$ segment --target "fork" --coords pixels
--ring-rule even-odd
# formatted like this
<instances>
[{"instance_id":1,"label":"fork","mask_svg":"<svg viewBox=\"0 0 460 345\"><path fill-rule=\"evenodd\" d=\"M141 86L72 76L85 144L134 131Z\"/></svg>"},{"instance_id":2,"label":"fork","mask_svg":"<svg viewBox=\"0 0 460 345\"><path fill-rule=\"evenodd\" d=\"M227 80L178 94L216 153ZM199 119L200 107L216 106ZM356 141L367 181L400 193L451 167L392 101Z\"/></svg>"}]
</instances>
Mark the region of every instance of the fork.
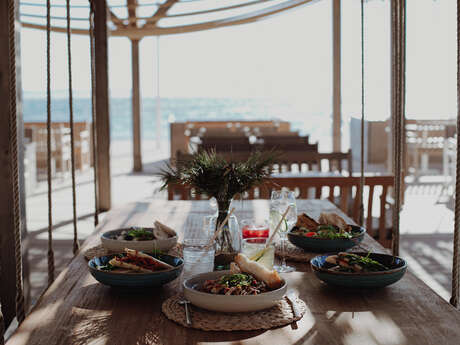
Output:
<instances>
[{"instance_id":1,"label":"fork","mask_svg":"<svg viewBox=\"0 0 460 345\"><path fill-rule=\"evenodd\" d=\"M186 323L189 327L190 326L192 325L191 314L189 310L189 306L188 306L190 302L188 300L184 299L183 299L178 302L180 305L184 305L186 317Z\"/></svg>"}]
</instances>

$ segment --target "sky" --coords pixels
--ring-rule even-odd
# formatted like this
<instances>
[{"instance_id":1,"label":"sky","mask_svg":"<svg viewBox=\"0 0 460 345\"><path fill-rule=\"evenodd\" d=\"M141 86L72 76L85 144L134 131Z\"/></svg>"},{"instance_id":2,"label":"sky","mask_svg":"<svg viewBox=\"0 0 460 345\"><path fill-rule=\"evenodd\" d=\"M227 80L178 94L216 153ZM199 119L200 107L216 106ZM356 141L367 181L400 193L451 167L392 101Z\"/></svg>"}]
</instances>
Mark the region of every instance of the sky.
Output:
<instances>
[{"instance_id":1,"label":"sky","mask_svg":"<svg viewBox=\"0 0 460 345\"><path fill-rule=\"evenodd\" d=\"M141 88L143 97L153 97L157 94L156 49L159 43L160 88L159 92L162 97L208 97L281 99L304 105L312 111L331 112L332 96L332 45L331 0L318 0L304 7L255 23L201 32L160 37L157 43L157 38L147 37L140 42ZM407 0L407 117L438 118L454 117L456 110L456 0ZM365 4L365 74L366 114L369 119L386 119L390 110L390 23L389 0L371 0ZM358 116L361 111L361 81L360 0L342 0L342 109L345 116ZM26 94L43 92L46 87L45 33L37 30L22 29L21 36L22 72L22 85ZM129 39L112 37L109 41L109 77L112 96L129 96L131 87L131 51ZM72 63L74 92L78 96L88 95L90 87L88 38L83 36L72 35ZM66 35L52 33L52 88L62 95L68 86Z\"/></svg>"}]
</instances>

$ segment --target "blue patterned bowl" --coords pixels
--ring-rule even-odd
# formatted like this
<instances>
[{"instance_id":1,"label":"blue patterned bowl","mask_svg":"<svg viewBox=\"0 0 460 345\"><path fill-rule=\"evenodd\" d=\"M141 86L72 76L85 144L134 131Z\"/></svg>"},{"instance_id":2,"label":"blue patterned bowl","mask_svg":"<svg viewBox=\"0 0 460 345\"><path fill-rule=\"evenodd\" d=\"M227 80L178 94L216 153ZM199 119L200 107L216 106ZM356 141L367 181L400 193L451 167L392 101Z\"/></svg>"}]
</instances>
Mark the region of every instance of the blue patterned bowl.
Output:
<instances>
[{"instance_id":1,"label":"blue patterned bowl","mask_svg":"<svg viewBox=\"0 0 460 345\"><path fill-rule=\"evenodd\" d=\"M357 273L343 272L330 270L334 265L326 262L325 260L328 255L323 255L317 256L310 261L312 269L318 278L328 284L337 286L353 288L378 288L387 286L400 280L404 275L407 269L407 263L401 258L385 254L373 253L368 256L391 269L386 271ZM353 253L359 255L366 256L369 254L367 253Z\"/></svg>"},{"instance_id":2,"label":"blue patterned bowl","mask_svg":"<svg viewBox=\"0 0 460 345\"><path fill-rule=\"evenodd\" d=\"M99 267L107 265L109 262L116 254L93 258L88 262L89 269L94 278L101 283L107 285L115 287L159 287L177 278L181 273L183 266L183 259L169 255L157 254L153 254L145 253L175 267L173 269L150 273L119 273L116 271L107 271L97 268Z\"/></svg>"},{"instance_id":3,"label":"blue patterned bowl","mask_svg":"<svg viewBox=\"0 0 460 345\"><path fill-rule=\"evenodd\" d=\"M352 229L353 238L349 239L329 239L309 237L304 236L293 233L292 230L288 233L288 239L291 243L300 248L306 251L313 252L323 253L330 252L336 252L345 251L359 244L363 239L366 230L360 226L351 225Z\"/></svg>"}]
</instances>

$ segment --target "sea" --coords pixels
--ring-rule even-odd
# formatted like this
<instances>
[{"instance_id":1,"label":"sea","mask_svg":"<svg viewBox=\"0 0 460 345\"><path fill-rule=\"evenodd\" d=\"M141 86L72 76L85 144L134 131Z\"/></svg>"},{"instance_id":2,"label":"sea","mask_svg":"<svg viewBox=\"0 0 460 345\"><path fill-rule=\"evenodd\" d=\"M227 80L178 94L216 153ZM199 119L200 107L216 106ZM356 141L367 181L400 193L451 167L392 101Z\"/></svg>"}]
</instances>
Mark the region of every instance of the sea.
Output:
<instances>
[{"instance_id":1,"label":"sea","mask_svg":"<svg viewBox=\"0 0 460 345\"><path fill-rule=\"evenodd\" d=\"M160 109L161 141L169 141L170 130L168 125L172 122L216 120L222 121L231 120L237 121L250 120L273 120L290 121L292 130L297 131L302 135L309 135L312 142L318 141L322 150L326 150L330 147L331 139L331 115L321 110L312 110L306 103L281 100L250 98L160 98ZM110 98L110 123L112 140L130 140L132 135L131 98ZM142 101L142 120L141 124L142 138L148 140L157 140L155 115L156 109L156 99L145 97ZM39 97L28 97L26 94L23 98L23 117L25 122L46 122L46 99ZM91 98L74 98L74 121L91 121ZM69 107L67 98L57 98L52 100L52 120L58 122L69 120Z\"/></svg>"}]
</instances>

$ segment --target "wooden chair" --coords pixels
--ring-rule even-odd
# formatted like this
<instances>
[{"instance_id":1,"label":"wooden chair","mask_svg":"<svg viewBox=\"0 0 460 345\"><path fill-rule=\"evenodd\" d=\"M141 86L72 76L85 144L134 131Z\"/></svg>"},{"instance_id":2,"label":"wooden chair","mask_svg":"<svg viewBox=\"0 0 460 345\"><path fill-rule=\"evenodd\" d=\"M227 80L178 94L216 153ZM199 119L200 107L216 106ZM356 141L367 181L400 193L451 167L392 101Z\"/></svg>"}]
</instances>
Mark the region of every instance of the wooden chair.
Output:
<instances>
[{"instance_id":1,"label":"wooden chair","mask_svg":"<svg viewBox=\"0 0 460 345\"><path fill-rule=\"evenodd\" d=\"M352 160L352 153L350 149L348 152L334 152L328 153L306 152L283 152L279 158L278 157L272 167L274 173L279 173L290 172L299 173L311 171L337 173L346 176L352 176L353 171ZM236 151L232 152L219 152L220 155L227 159L237 161L247 160L251 152L243 151ZM184 154L179 151L175 153L177 161L182 161L190 159L193 155L189 154Z\"/></svg>"},{"instance_id":2,"label":"wooden chair","mask_svg":"<svg viewBox=\"0 0 460 345\"><path fill-rule=\"evenodd\" d=\"M352 153L350 149L348 152L334 152L328 153L308 152L289 151L283 152L282 156L276 162L277 167L275 167L274 172L290 172L294 171L299 172L309 171L328 172L336 172L342 175L351 176L353 172L352 159Z\"/></svg>"},{"instance_id":3,"label":"wooden chair","mask_svg":"<svg viewBox=\"0 0 460 345\"><path fill-rule=\"evenodd\" d=\"M359 221L360 201L360 177L331 176L329 177L298 177L286 178L282 177L276 178L272 178L263 185L252 189L246 193L243 197L251 200L256 199L270 199L271 191L285 187L296 192L298 198L302 199L317 198L315 199L327 198L357 222ZM369 235L375 238L383 245L388 248L391 246L392 230L391 221L392 210L390 196L390 189L393 187L394 179L393 175L383 175L381 176L366 176L364 185L365 187L364 199L365 209L367 212L364 223ZM206 199L205 196L197 194L191 189L185 186L177 185L168 187L168 200L197 200ZM374 204L374 200L378 200L379 217L373 217Z\"/></svg>"}]
</instances>

